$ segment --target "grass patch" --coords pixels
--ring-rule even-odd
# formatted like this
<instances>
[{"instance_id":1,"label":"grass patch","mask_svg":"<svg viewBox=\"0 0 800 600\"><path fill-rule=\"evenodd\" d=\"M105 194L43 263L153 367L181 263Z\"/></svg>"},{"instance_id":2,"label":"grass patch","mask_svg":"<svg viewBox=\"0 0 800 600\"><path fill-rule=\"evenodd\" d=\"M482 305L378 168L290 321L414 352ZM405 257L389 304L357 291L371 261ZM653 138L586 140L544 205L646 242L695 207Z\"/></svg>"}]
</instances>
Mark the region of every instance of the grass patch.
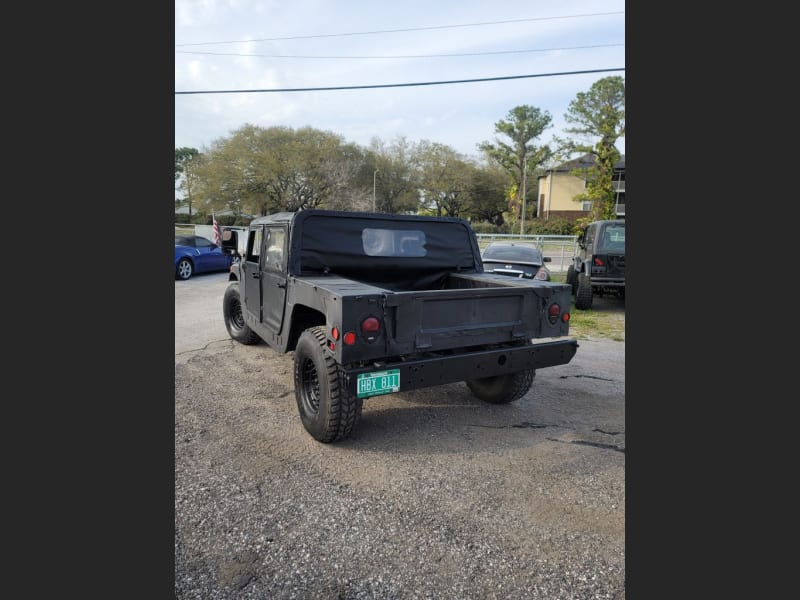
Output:
<instances>
[{"instance_id":1,"label":"grass patch","mask_svg":"<svg viewBox=\"0 0 800 600\"><path fill-rule=\"evenodd\" d=\"M570 335L580 339L608 339L625 342L625 312L615 311L576 310L573 302L570 311Z\"/></svg>"}]
</instances>

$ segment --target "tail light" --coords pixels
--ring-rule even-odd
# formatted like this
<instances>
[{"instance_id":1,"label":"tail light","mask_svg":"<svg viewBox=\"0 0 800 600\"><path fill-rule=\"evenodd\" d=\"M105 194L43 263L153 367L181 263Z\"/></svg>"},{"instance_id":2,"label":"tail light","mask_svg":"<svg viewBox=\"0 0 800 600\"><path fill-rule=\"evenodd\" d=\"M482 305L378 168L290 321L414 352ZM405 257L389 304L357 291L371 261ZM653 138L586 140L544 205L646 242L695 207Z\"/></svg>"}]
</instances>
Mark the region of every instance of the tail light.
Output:
<instances>
[{"instance_id":1,"label":"tail light","mask_svg":"<svg viewBox=\"0 0 800 600\"><path fill-rule=\"evenodd\" d=\"M364 337L367 342L373 342L377 337L380 330L380 323L377 318L370 316L363 320L361 324L361 330Z\"/></svg>"},{"instance_id":2,"label":"tail light","mask_svg":"<svg viewBox=\"0 0 800 600\"><path fill-rule=\"evenodd\" d=\"M365 341L372 342L376 340L379 334L381 326L379 321L376 317L370 316L363 320L360 327L362 335ZM343 333L342 340L345 345L351 346L355 344L357 340L356 332L351 331ZM340 333L337 328L333 327L332 334L334 338L338 340Z\"/></svg>"},{"instance_id":3,"label":"tail light","mask_svg":"<svg viewBox=\"0 0 800 600\"><path fill-rule=\"evenodd\" d=\"M555 324L558 320L561 314L561 307L556 303L554 303L549 306L548 311L548 319L551 324Z\"/></svg>"}]
</instances>

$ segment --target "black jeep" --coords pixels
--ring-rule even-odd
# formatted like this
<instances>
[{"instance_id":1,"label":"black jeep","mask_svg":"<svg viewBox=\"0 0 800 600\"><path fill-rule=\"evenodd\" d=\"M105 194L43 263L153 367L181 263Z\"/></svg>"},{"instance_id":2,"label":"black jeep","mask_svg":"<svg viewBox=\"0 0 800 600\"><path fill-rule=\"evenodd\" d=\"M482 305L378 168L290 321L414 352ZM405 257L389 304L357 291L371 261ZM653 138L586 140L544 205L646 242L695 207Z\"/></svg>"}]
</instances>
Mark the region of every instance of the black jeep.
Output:
<instances>
[{"instance_id":1,"label":"black jeep","mask_svg":"<svg viewBox=\"0 0 800 600\"><path fill-rule=\"evenodd\" d=\"M624 299L625 291L625 220L602 220L589 223L577 240L577 251L567 272L567 283L571 285L575 300L575 308L583 310L591 308L594 293L601 296L605 293L615 293Z\"/></svg>"}]
</instances>

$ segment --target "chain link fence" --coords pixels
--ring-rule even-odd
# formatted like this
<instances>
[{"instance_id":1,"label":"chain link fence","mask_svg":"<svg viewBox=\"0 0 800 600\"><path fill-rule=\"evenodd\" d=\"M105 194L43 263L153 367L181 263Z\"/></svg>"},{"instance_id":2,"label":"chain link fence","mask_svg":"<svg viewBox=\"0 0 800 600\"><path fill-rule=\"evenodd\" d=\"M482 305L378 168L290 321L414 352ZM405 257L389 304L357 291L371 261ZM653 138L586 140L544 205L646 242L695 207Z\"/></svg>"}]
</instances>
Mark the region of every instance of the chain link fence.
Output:
<instances>
[{"instance_id":1,"label":"chain link fence","mask_svg":"<svg viewBox=\"0 0 800 600\"><path fill-rule=\"evenodd\" d=\"M530 234L526 235L512 234L476 234L481 250L493 241L514 242L523 242L535 244L541 251L544 257L551 257L551 262L547 263L547 268L554 273L565 273L572 262L572 258L576 252L577 235L540 235Z\"/></svg>"}]
</instances>

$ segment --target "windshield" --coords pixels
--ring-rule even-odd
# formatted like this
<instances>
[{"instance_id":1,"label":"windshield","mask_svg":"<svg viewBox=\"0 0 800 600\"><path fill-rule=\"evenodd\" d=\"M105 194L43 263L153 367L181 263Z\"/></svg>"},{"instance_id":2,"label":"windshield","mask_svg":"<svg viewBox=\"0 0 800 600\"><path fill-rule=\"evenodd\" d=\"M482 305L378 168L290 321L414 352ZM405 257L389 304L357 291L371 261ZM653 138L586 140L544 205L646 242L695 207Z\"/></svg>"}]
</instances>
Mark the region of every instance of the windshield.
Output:
<instances>
[{"instance_id":1,"label":"windshield","mask_svg":"<svg viewBox=\"0 0 800 600\"><path fill-rule=\"evenodd\" d=\"M612 224L606 225L603 231L602 236L598 241L597 248L598 253L625 253L625 223L622 224Z\"/></svg>"}]
</instances>

